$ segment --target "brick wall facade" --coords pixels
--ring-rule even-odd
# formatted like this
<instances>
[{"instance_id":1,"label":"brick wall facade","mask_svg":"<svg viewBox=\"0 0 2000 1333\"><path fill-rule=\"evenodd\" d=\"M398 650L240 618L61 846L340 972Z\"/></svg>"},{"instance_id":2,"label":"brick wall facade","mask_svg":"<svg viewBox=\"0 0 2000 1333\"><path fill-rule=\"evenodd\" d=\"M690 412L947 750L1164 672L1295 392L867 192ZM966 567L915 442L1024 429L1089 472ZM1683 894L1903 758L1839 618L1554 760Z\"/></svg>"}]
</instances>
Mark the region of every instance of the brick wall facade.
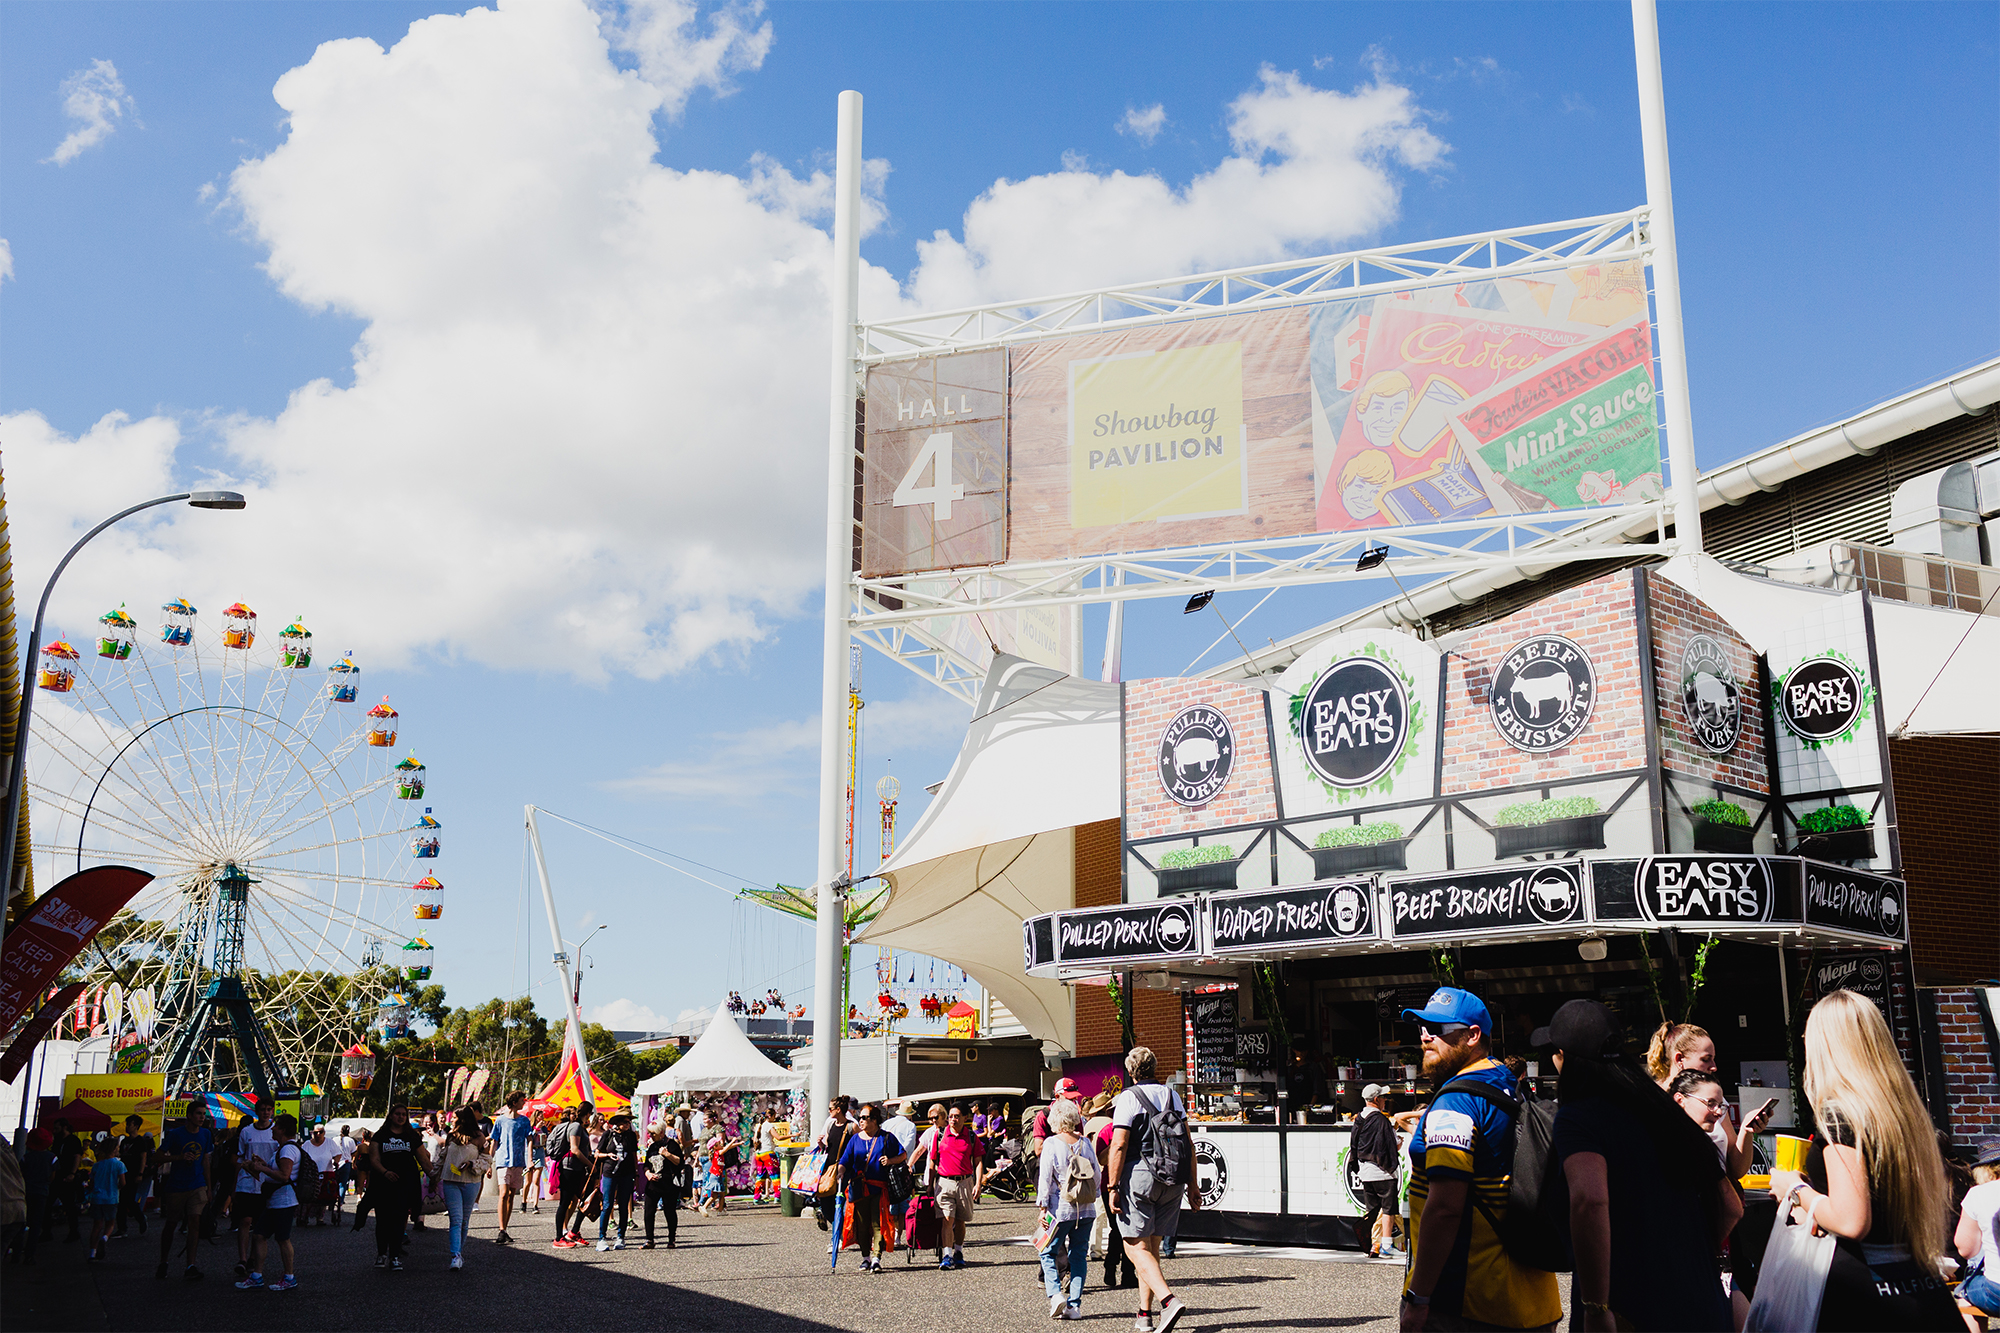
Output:
<instances>
[{"instance_id":1,"label":"brick wall facade","mask_svg":"<svg viewBox=\"0 0 2000 1333\"><path fill-rule=\"evenodd\" d=\"M2000 977L2000 739L1985 737L1925 737L1889 742L1890 764L1907 897L1912 953L1920 985L1962 984Z\"/></svg>"},{"instance_id":2,"label":"brick wall facade","mask_svg":"<svg viewBox=\"0 0 2000 1333\"><path fill-rule=\"evenodd\" d=\"M1993 1056L1974 992L1969 988L1939 989L1936 995L1942 1057L1947 1088L1952 1137L1957 1144L1975 1146L2000 1136L2000 1071L1996 1071Z\"/></svg>"},{"instance_id":3,"label":"brick wall facade","mask_svg":"<svg viewBox=\"0 0 2000 1333\"><path fill-rule=\"evenodd\" d=\"M1074 833L1074 852L1073 906L1078 908L1116 905L1122 901L1120 824L1114 819L1076 826Z\"/></svg>"},{"instance_id":4,"label":"brick wall facade","mask_svg":"<svg viewBox=\"0 0 2000 1333\"><path fill-rule=\"evenodd\" d=\"M1170 678L1132 682L1125 687L1125 802L1127 839L1138 839L1208 830L1277 818L1275 774L1264 692L1237 683ZM1168 724L1182 710L1194 704L1210 704L1226 717L1237 741L1230 775L1209 805L1196 808L1183 807L1167 795L1158 772L1160 740Z\"/></svg>"},{"instance_id":5,"label":"brick wall facade","mask_svg":"<svg viewBox=\"0 0 2000 1333\"><path fill-rule=\"evenodd\" d=\"M1638 634L1632 574L1619 572L1562 592L1497 621L1443 641L1450 654L1442 795L1455 795L1639 769L1646 765L1645 719L1639 674ZM1517 749L1503 738L1494 721L1490 703L1493 673L1514 645L1539 634L1558 634L1577 644L1591 658L1598 696L1585 728L1570 745L1540 756Z\"/></svg>"},{"instance_id":6,"label":"brick wall facade","mask_svg":"<svg viewBox=\"0 0 2000 1333\"><path fill-rule=\"evenodd\" d=\"M1074 847L1074 905L1079 908L1114 905L1122 901L1119 820L1107 820L1076 827ZM1162 1076L1183 1068L1182 1005L1177 993L1135 989L1134 1026L1138 1041L1156 1051ZM1075 1006L1074 1055L1085 1056L1123 1053L1122 1031L1105 986L1078 985L1070 987Z\"/></svg>"},{"instance_id":7,"label":"brick wall facade","mask_svg":"<svg viewBox=\"0 0 2000 1333\"><path fill-rule=\"evenodd\" d=\"M1661 757L1665 766L1677 774L1769 796L1771 789L1757 653L1728 624L1682 587L1653 570L1644 570L1653 642L1655 687L1660 716ZM1725 755L1715 755L1694 739L1682 705L1683 655L1690 639L1697 634L1707 635L1724 645L1739 692L1741 731L1735 748Z\"/></svg>"}]
</instances>

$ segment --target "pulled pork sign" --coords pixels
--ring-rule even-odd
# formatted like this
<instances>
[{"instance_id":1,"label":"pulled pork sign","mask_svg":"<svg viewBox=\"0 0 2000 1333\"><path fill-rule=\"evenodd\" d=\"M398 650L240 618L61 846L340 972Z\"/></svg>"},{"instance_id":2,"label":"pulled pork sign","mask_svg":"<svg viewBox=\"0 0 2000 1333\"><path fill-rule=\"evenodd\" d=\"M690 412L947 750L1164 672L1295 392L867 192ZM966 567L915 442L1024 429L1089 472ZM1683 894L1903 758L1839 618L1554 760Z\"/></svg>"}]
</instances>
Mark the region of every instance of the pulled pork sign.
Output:
<instances>
[{"instance_id":1,"label":"pulled pork sign","mask_svg":"<svg viewBox=\"0 0 2000 1333\"><path fill-rule=\"evenodd\" d=\"M1387 887L1391 936L1396 939L1466 935L1584 923L1586 916L1581 863L1548 862L1390 881Z\"/></svg>"},{"instance_id":2,"label":"pulled pork sign","mask_svg":"<svg viewBox=\"0 0 2000 1333\"><path fill-rule=\"evenodd\" d=\"M1364 878L1331 884L1317 884L1300 888L1235 892L1212 895L1207 900L1211 937L1208 952L1219 955L1277 948L1341 943L1375 936L1372 883Z\"/></svg>"},{"instance_id":3,"label":"pulled pork sign","mask_svg":"<svg viewBox=\"0 0 2000 1333\"><path fill-rule=\"evenodd\" d=\"M1193 904L1175 902L1164 904L1136 904L1097 910L1058 914L1055 919L1057 955L1062 967L1152 961L1193 954L1199 945Z\"/></svg>"},{"instance_id":4,"label":"pulled pork sign","mask_svg":"<svg viewBox=\"0 0 2000 1333\"><path fill-rule=\"evenodd\" d=\"M1907 940L1904 885L1901 881L1809 860L1803 862L1805 923L1900 943Z\"/></svg>"}]
</instances>

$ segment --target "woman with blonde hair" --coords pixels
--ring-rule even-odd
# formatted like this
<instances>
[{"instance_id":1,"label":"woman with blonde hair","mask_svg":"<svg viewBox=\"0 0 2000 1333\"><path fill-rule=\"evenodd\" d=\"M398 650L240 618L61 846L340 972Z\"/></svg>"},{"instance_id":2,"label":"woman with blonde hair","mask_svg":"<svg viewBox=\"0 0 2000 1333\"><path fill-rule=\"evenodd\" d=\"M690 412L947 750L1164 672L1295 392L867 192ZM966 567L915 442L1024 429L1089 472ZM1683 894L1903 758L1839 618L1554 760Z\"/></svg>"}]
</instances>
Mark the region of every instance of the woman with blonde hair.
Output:
<instances>
[{"instance_id":1,"label":"woman with blonde hair","mask_svg":"<svg viewBox=\"0 0 2000 1333\"><path fill-rule=\"evenodd\" d=\"M1776 1170L1771 1176L1771 1192L1781 1200L1798 1188L1794 1207L1803 1222L1839 1238L1821 1307L1820 1330L1962 1330L1965 1325L1940 1271L1949 1202L1944 1169L1930 1120L1877 1006L1851 991L1836 990L1816 1003L1806 1023L1804 1092L1818 1122L1803 1173Z\"/></svg>"}]
</instances>

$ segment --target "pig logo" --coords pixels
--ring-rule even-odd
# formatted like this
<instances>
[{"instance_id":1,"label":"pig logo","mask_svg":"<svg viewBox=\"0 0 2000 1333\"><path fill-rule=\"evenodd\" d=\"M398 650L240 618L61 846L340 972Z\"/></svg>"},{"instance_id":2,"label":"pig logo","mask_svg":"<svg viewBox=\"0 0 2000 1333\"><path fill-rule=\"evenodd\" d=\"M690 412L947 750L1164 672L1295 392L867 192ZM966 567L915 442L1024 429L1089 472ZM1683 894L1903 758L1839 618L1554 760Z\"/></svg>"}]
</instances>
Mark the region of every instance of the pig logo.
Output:
<instances>
[{"instance_id":1,"label":"pig logo","mask_svg":"<svg viewBox=\"0 0 2000 1333\"><path fill-rule=\"evenodd\" d=\"M1540 635L1515 644L1503 658L1493 676L1491 707L1496 727L1511 746L1532 753L1549 753L1570 744L1587 726L1595 701L1595 672L1589 657L1579 645L1558 635Z\"/></svg>"},{"instance_id":2,"label":"pig logo","mask_svg":"<svg viewBox=\"0 0 2000 1333\"><path fill-rule=\"evenodd\" d=\"M1741 691L1724 645L1709 635L1693 635L1682 653L1682 715L1695 742L1711 753L1724 754L1734 749L1741 733Z\"/></svg>"},{"instance_id":3,"label":"pig logo","mask_svg":"<svg viewBox=\"0 0 2000 1333\"><path fill-rule=\"evenodd\" d=\"M1233 769L1236 745L1232 727L1224 713L1211 705L1195 705L1178 712L1162 733L1158 755L1158 769L1162 785L1171 800L1184 807L1197 808L1210 804L1225 785Z\"/></svg>"}]
</instances>

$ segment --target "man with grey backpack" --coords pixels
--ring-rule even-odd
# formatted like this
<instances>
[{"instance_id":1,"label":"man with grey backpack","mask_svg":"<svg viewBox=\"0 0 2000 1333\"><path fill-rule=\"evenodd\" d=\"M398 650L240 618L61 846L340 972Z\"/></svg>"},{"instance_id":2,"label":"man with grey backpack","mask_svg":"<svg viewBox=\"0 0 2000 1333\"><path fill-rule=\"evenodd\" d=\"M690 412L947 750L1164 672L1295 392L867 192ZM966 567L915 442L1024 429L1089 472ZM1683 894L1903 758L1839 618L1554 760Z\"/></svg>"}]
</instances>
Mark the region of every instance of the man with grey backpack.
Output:
<instances>
[{"instance_id":1,"label":"man with grey backpack","mask_svg":"<svg viewBox=\"0 0 2000 1333\"><path fill-rule=\"evenodd\" d=\"M1117 1217L1118 1229L1139 1277L1140 1305L1134 1325L1135 1333L1167 1333L1185 1313L1185 1305L1170 1291L1159 1262L1160 1239L1176 1232L1183 1198L1191 1210L1201 1207L1193 1169L1193 1145L1185 1107L1175 1090L1158 1082L1156 1057L1149 1047L1133 1047L1124 1060L1130 1083L1113 1104L1113 1134L1105 1172L1105 1201ZM1153 1312L1157 1296L1158 1321Z\"/></svg>"}]
</instances>

